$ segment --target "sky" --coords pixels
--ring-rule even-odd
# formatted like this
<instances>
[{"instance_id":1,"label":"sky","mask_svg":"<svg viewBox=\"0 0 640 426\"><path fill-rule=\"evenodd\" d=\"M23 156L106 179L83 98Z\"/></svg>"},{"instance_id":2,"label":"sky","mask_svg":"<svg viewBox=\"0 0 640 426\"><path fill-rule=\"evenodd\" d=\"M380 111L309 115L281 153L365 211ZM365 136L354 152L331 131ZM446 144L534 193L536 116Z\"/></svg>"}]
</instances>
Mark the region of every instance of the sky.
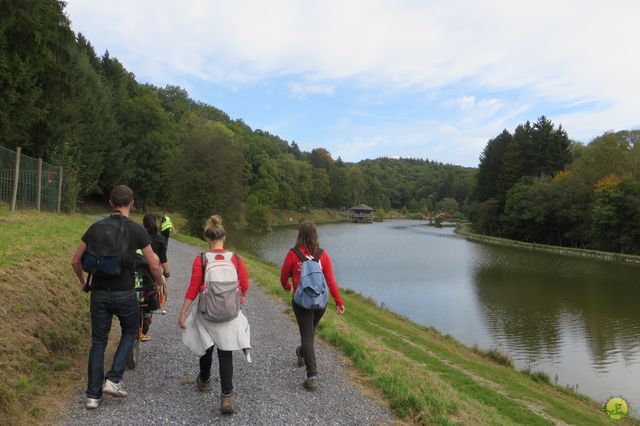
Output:
<instances>
[{"instance_id":1,"label":"sky","mask_svg":"<svg viewBox=\"0 0 640 426\"><path fill-rule=\"evenodd\" d=\"M191 98L217 107L255 129L261 129L298 144L303 151L323 146L334 156L350 162L383 156L419 158L475 167L486 142L506 128L512 132L517 125L544 115L566 130L570 138L586 143L605 132L640 128L640 31L636 20L640 15L640 0L541 0L535 1L459 0L336 0L310 1L276 0L263 1L165 0L67 0L66 12L76 33L85 34L100 56L106 49L142 82L160 86L177 85L187 90Z\"/></svg>"}]
</instances>

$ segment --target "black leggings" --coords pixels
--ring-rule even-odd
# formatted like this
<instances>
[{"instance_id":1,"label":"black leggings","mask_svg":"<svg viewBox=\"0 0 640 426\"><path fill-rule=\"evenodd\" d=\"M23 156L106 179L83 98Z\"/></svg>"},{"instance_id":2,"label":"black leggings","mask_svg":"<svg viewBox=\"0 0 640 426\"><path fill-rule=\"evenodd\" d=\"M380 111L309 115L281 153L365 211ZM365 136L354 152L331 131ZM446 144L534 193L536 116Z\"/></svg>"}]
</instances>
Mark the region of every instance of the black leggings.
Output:
<instances>
[{"instance_id":1,"label":"black leggings","mask_svg":"<svg viewBox=\"0 0 640 426\"><path fill-rule=\"evenodd\" d=\"M233 379L233 351L225 351L217 349L219 364L219 370L222 394L231 394L233 390L232 378ZM212 364L212 356L214 345L208 349L204 355L199 358L200 370L200 378L204 381L209 381Z\"/></svg>"},{"instance_id":2,"label":"black leggings","mask_svg":"<svg viewBox=\"0 0 640 426\"><path fill-rule=\"evenodd\" d=\"M301 339L302 354L306 365L307 377L316 376L317 372L314 343L315 329L318 323L326 311L326 307L321 310L312 310L303 308L292 301L292 307L298 323Z\"/></svg>"}]
</instances>

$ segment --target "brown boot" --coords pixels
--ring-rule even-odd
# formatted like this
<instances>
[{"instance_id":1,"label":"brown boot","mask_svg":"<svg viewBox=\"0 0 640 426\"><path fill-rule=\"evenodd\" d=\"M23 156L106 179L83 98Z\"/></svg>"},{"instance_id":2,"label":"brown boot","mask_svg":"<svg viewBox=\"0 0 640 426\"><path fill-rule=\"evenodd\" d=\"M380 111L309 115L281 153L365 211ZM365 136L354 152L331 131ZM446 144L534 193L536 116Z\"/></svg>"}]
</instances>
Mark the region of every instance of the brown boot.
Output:
<instances>
[{"instance_id":1,"label":"brown boot","mask_svg":"<svg viewBox=\"0 0 640 426\"><path fill-rule=\"evenodd\" d=\"M303 382L303 386L310 391L314 391L317 390L318 386L318 377L316 376L312 376L308 378Z\"/></svg>"},{"instance_id":2,"label":"brown boot","mask_svg":"<svg viewBox=\"0 0 640 426\"><path fill-rule=\"evenodd\" d=\"M235 410L233 394L221 394L221 413L224 414L233 414Z\"/></svg>"},{"instance_id":3,"label":"brown boot","mask_svg":"<svg viewBox=\"0 0 640 426\"><path fill-rule=\"evenodd\" d=\"M211 384L210 379L206 381L202 380L199 374L196 381L198 389L201 392L206 392L211 390Z\"/></svg>"}]
</instances>

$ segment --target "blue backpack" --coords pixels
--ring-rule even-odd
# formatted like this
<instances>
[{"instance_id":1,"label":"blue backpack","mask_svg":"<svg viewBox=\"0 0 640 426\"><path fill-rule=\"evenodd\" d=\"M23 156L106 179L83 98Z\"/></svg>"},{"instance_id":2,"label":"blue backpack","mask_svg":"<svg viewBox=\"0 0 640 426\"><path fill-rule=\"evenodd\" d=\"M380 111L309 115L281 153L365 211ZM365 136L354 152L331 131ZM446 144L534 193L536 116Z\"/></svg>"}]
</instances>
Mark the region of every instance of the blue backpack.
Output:
<instances>
[{"instance_id":1,"label":"blue backpack","mask_svg":"<svg viewBox=\"0 0 640 426\"><path fill-rule=\"evenodd\" d=\"M294 302L305 309L321 310L325 308L328 302L329 293L327 283L321 267L319 263L323 250L319 249L313 258L306 257L299 249L295 247L291 249L298 257L302 263L300 280L294 295Z\"/></svg>"}]
</instances>

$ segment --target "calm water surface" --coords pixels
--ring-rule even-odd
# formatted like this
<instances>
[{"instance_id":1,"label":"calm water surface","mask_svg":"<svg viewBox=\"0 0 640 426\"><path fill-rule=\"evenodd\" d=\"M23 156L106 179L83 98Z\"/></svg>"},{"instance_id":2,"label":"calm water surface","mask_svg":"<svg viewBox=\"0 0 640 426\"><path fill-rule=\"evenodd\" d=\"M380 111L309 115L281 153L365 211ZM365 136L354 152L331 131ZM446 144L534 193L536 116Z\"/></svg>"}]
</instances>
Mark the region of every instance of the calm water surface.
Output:
<instances>
[{"instance_id":1,"label":"calm water surface","mask_svg":"<svg viewBox=\"0 0 640 426\"><path fill-rule=\"evenodd\" d=\"M512 356L518 367L544 371L553 379L557 374L559 385L578 385L578 390L602 402L612 395L621 395L631 404L637 417L640 406L640 286L637 279L640 267L475 243L456 237L451 229L435 229L419 221L389 221L365 225L345 224L318 225L321 246L331 255L337 282L341 287L353 289L420 324L433 327L469 345L477 344L483 348L498 348ZM264 259L280 265L288 249L293 245L298 231L294 228L281 228L269 234L240 234L236 231L232 242L255 253Z\"/></svg>"}]
</instances>

